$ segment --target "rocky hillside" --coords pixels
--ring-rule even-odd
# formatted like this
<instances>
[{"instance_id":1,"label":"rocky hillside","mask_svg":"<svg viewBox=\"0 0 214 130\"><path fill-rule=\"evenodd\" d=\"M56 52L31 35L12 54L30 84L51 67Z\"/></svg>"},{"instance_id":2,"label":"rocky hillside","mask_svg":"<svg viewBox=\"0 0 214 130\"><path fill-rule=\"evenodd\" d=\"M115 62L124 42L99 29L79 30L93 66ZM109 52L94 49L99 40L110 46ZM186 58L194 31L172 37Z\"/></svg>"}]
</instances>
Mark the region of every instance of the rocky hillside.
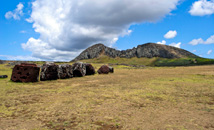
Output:
<instances>
[{"instance_id":1,"label":"rocky hillside","mask_svg":"<svg viewBox=\"0 0 214 130\"><path fill-rule=\"evenodd\" d=\"M4 64L4 61L0 60L0 64Z\"/></svg>"},{"instance_id":2,"label":"rocky hillside","mask_svg":"<svg viewBox=\"0 0 214 130\"><path fill-rule=\"evenodd\" d=\"M99 57L101 55L106 55L113 58L118 57L122 58L126 58L139 57L137 58L145 57L150 58L154 57L169 58L183 58L188 57L195 58L199 57L195 55L194 54L182 49L170 46L157 44L153 43L146 43L148 44L139 45L135 48L121 51L111 48L107 47L102 44L97 44L90 47L84 51L72 61L75 61L87 59L91 59Z\"/></svg>"}]
</instances>

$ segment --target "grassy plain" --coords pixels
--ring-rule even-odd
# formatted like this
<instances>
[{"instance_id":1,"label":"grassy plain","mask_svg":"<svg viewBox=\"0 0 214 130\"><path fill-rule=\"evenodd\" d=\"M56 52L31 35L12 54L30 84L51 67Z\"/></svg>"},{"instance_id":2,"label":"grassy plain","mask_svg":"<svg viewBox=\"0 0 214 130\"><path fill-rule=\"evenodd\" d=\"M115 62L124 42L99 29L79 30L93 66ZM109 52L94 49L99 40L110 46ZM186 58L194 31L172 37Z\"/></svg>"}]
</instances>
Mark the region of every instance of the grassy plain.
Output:
<instances>
[{"instance_id":1,"label":"grassy plain","mask_svg":"<svg viewBox=\"0 0 214 130\"><path fill-rule=\"evenodd\" d=\"M135 57L131 58L121 58L117 57L115 58L111 58L105 55L102 55L97 58L92 59L82 60L83 62L94 63L101 63L118 64L125 64L130 65L143 66L141 65L150 66L157 66L161 67L166 66L188 66L203 65L207 65L214 64L214 59L200 58L201 57L195 58L179 58L171 59L155 57L151 58L139 58Z\"/></svg>"},{"instance_id":2,"label":"grassy plain","mask_svg":"<svg viewBox=\"0 0 214 130\"><path fill-rule=\"evenodd\" d=\"M107 75L96 75L79 78L33 83L15 83L10 81L11 67L4 65L0 65L0 75L6 74L10 76L5 79L0 79L0 129L5 130L49 130L56 129L60 130L64 129L69 130L115 130L117 129L130 130L197 130L214 129L214 65L206 66L178 67L160 67L134 68L120 65L115 67L115 73ZM94 64L97 70L101 64Z\"/></svg>"}]
</instances>

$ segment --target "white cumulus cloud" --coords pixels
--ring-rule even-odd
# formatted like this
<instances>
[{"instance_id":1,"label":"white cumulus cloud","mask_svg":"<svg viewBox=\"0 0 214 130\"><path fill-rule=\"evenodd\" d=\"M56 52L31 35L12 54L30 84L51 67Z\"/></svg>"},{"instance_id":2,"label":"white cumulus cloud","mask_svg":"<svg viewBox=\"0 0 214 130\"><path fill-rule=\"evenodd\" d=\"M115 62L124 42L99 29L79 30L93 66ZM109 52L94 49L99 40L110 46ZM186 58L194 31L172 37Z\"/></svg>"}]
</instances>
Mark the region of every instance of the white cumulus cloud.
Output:
<instances>
[{"instance_id":1,"label":"white cumulus cloud","mask_svg":"<svg viewBox=\"0 0 214 130\"><path fill-rule=\"evenodd\" d=\"M210 15L214 14L214 0L206 1L208 0L197 0L199 1L194 2L189 12L191 15L195 16L199 16Z\"/></svg>"},{"instance_id":2,"label":"white cumulus cloud","mask_svg":"<svg viewBox=\"0 0 214 130\"><path fill-rule=\"evenodd\" d=\"M83 51L82 49L74 51L66 51L58 50L52 47L47 43L42 41L43 40L37 39L35 39L31 37L28 41L27 43L23 43L22 46L23 49L27 50L32 51L34 55L33 56L33 57L37 57L44 60L55 61L70 61L70 60L75 58L75 56L79 54L82 50Z\"/></svg>"},{"instance_id":3,"label":"white cumulus cloud","mask_svg":"<svg viewBox=\"0 0 214 130\"><path fill-rule=\"evenodd\" d=\"M171 46L179 48L181 47L181 42L177 43L172 43L168 45ZM163 42L157 42L157 44L166 45L166 41L164 40L161 41Z\"/></svg>"},{"instance_id":4,"label":"white cumulus cloud","mask_svg":"<svg viewBox=\"0 0 214 130\"><path fill-rule=\"evenodd\" d=\"M214 35L210 36L207 40L204 41L202 38L196 39L194 39L190 42L188 43L192 45L205 44L214 44Z\"/></svg>"},{"instance_id":5,"label":"white cumulus cloud","mask_svg":"<svg viewBox=\"0 0 214 130\"><path fill-rule=\"evenodd\" d=\"M167 32L164 36L164 38L169 39L175 38L177 35L177 31L175 30L173 31L171 30Z\"/></svg>"},{"instance_id":6,"label":"white cumulus cloud","mask_svg":"<svg viewBox=\"0 0 214 130\"><path fill-rule=\"evenodd\" d=\"M24 15L23 14L23 10L24 6L22 3L20 3L18 4L16 9L12 11L8 11L5 15L5 18L8 19L12 18L16 20L20 20L20 16Z\"/></svg>"},{"instance_id":7,"label":"white cumulus cloud","mask_svg":"<svg viewBox=\"0 0 214 130\"><path fill-rule=\"evenodd\" d=\"M165 45L166 43L165 39L164 41L163 39L162 42L157 42L157 44L160 44Z\"/></svg>"},{"instance_id":8,"label":"white cumulus cloud","mask_svg":"<svg viewBox=\"0 0 214 130\"><path fill-rule=\"evenodd\" d=\"M180 48L181 44L181 42L177 43L172 43L169 45L175 47Z\"/></svg>"},{"instance_id":9,"label":"white cumulus cloud","mask_svg":"<svg viewBox=\"0 0 214 130\"><path fill-rule=\"evenodd\" d=\"M70 60L76 56L84 49L94 44L99 43L103 43L108 46L112 46L118 39L120 37L131 34L132 31L128 29L131 25L146 22L153 22L158 20L162 18L176 8L179 0L111 0L55 0L54 2L49 0L35 0L32 4L32 10L31 17L26 20L31 23L32 21L35 32L39 33L40 37L38 39L30 38L27 42L22 44L22 47L27 50L32 51L32 55L39 58L51 60L61 59L62 60Z\"/></svg>"},{"instance_id":10,"label":"white cumulus cloud","mask_svg":"<svg viewBox=\"0 0 214 130\"><path fill-rule=\"evenodd\" d=\"M209 50L207 53L209 56L212 52L212 50Z\"/></svg>"}]
</instances>

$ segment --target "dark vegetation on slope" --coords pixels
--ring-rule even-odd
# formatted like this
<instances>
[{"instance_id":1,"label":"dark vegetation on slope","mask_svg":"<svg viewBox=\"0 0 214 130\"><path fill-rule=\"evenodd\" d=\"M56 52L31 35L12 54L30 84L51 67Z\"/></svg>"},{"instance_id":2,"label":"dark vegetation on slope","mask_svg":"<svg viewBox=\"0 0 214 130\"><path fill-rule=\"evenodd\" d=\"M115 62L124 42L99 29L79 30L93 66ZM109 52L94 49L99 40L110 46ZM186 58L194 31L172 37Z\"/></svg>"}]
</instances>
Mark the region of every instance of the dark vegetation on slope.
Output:
<instances>
[{"instance_id":1,"label":"dark vegetation on slope","mask_svg":"<svg viewBox=\"0 0 214 130\"><path fill-rule=\"evenodd\" d=\"M214 64L214 59L200 58L180 58L176 59L160 59L155 62L155 66L186 66L199 65L203 65Z\"/></svg>"}]
</instances>

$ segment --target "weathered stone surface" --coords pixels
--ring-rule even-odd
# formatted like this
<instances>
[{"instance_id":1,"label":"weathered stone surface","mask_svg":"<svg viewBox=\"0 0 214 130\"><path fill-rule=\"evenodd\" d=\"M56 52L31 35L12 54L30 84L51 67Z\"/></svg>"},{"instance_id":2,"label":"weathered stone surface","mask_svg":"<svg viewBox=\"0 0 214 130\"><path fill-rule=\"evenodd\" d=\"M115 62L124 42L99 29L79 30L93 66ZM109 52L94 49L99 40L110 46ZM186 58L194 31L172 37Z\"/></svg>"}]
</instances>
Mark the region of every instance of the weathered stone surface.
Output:
<instances>
[{"instance_id":1,"label":"weathered stone surface","mask_svg":"<svg viewBox=\"0 0 214 130\"><path fill-rule=\"evenodd\" d=\"M4 64L4 61L0 60L0 64Z\"/></svg>"},{"instance_id":2,"label":"weathered stone surface","mask_svg":"<svg viewBox=\"0 0 214 130\"><path fill-rule=\"evenodd\" d=\"M109 71L110 73L114 73L114 68L110 66L107 67L109 67Z\"/></svg>"},{"instance_id":3,"label":"weathered stone surface","mask_svg":"<svg viewBox=\"0 0 214 130\"><path fill-rule=\"evenodd\" d=\"M25 61L15 61L13 62L9 62L8 65L12 66L24 64L25 63L29 63Z\"/></svg>"},{"instance_id":4,"label":"weathered stone surface","mask_svg":"<svg viewBox=\"0 0 214 130\"><path fill-rule=\"evenodd\" d=\"M76 61L86 59L91 59L96 58L103 54L113 58L117 57L126 58L139 57L137 58L145 57L150 58L154 57L171 58L177 58L190 57L195 58L199 57L195 55L194 54L182 49L170 46L157 44L155 43L146 43L148 44L139 45L135 48L121 51L111 48L107 47L102 44L97 44L90 47L84 51L77 57L72 61Z\"/></svg>"},{"instance_id":5,"label":"weathered stone surface","mask_svg":"<svg viewBox=\"0 0 214 130\"><path fill-rule=\"evenodd\" d=\"M58 72L59 66L55 64L45 64L40 68L42 68L40 76L40 80L43 81L50 80L54 80L58 79Z\"/></svg>"},{"instance_id":6,"label":"weathered stone surface","mask_svg":"<svg viewBox=\"0 0 214 130\"><path fill-rule=\"evenodd\" d=\"M73 70L71 65L67 64L61 64L60 66L59 64L58 74L58 78L61 79L72 78L73 76Z\"/></svg>"},{"instance_id":7,"label":"weathered stone surface","mask_svg":"<svg viewBox=\"0 0 214 130\"><path fill-rule=\"evenodd\" d=\"M100 74L108 74L110 71L109 67L106 65L102 65L104 66L101 66L97 72Z\"/></svg>"},{"instance_id":8,"label":"weathered stone surface","mask_svg":"<svg viewBox=\"0 0 214 130\"><path fill-rule=\"evenodd\" d=\"M95 74L95 70L93 66L90 64L86 64L86 75L94 75Z\"/></svg>"},{"instance_id":9,"label":"weathered stone surface","mask_svg":"<svg viewBox=\"0 0 214 130\"><path fill-rule=\"evenodd\" d=\"M81 62L77 62L78 63L74 63L72 66L73 72L73 76L76 77L82 77L86 75L86 64L85 64Z\"/></svg>"},{"instance_id":10,"label":"weathered stone surface","mask_svg":"<svg viewBox=\"0 0 214 130\"><path fill-rule=\"evenodd\" d=\"M8 78L8 76L6 75L0 75L0 78Z\"/></svg>"},{"instance_id":11,"label":"weathered stone surface","mask_svg":"<svg viewBox=\"0 0 214 130\"><path fill-rule=\"evenodd\" d=\"M21 65L15 65L15 67L13 68L12 77L11 75L11 80L15 82L37 82L38 80L40 68L35 64L22 63Z\"/></svg>"}]
</instances>

